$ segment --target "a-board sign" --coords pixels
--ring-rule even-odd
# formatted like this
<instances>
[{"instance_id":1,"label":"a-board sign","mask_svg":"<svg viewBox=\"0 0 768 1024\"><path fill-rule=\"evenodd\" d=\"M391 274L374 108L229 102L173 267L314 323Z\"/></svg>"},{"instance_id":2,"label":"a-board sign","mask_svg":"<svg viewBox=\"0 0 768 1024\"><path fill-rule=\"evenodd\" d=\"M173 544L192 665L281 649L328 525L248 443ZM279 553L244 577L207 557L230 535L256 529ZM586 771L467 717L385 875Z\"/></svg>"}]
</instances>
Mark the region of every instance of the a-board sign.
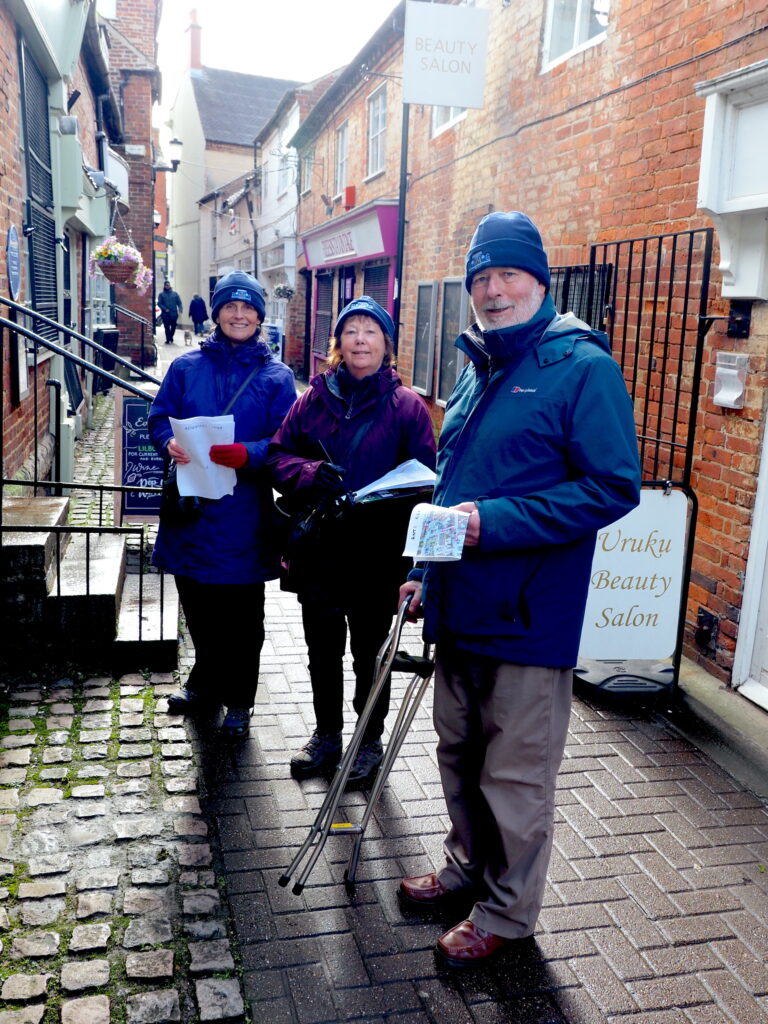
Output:
<instances>
[{"instance_id":1,"label":"a-board sign","mask_svg":"<svg viewBox=\"0 0 768 1024\"><path fill-rule=\"evenodd\" d=\"M126 486L134 485L140 487L161 487L163 477L163 460L155 450L150 440L148 426L149 402L137 396L124 396L122 400L123 408L121 433L122 437L121 478L122 484ZM160 495L138 491L124 491L122 495L122 516L155 516L159 513Z\"/></svg>"},{"instance_id":2,"label":"a-board sign","mask_svg":"<svg viewBox=\"0 0 768 1024\"><path fill-rule=\"evenodd\" d=\"M598 533L580 647L580 659L628 661L633 659L660 660L674 656L677 639L684 568L688 503L686 495L680 490L643 489L638 507Z\"/></svg>"}]
</instances>

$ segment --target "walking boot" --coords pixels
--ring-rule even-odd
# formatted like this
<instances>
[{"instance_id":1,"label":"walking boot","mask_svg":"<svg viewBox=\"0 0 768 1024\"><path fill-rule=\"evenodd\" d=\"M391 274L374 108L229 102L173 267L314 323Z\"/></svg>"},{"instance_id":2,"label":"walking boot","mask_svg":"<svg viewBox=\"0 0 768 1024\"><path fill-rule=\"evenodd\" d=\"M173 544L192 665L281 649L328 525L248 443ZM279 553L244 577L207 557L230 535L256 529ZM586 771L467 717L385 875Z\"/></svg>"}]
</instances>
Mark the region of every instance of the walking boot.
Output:
<instances>
[{"instance_id":1,"label":"walking boot","mask_svg":"<svg viewBox=\"0 0 768 1024\"><path fill-rule=\"evenodd\" d=\"M291 758L290 765L291 774L298 778L306 778L326 773L335 769L341 759L342 745L342 733L326 734L319 734L316 730L302 748Z\"/></svg>"},{"instance_id":2,"label":"walking boot","mask_svg":"<svg viewBox=\"0 0 768 1024\"><path fill-rule=\"evenodd\" d=\"M383 758L383 747L381 739L376 739L367 743L361 744L349 774L348 779L348 785L362 785L371 779L381 763Z\"/></svg>"},{"instance_id":3,"label":"walking boot","mask_svg":"<svg viewBox=\"0 0 768 1024\"><path fill-rule=\"evenodd\" d=\"M251 708L234 707L229 707L220 730L223 737L227 739L233 739L242 738L248 735L252 710Z\"/></svg>"}]
</instances>

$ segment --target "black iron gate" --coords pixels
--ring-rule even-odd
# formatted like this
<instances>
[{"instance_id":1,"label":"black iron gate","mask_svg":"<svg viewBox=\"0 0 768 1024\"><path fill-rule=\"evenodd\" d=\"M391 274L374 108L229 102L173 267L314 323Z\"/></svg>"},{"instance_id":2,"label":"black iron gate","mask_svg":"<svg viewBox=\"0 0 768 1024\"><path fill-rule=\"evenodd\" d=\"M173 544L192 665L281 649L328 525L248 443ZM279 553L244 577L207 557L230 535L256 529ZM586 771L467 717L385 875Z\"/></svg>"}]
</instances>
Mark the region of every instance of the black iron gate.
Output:
<instances>
[{"instance_id":1,"label":"black iron gate","mask_svg":"<svg viewBox=\"0 0 768 1024\"><path fill-rule=\"evenodd\" d=\"M592 245L589 264L552 269L552 295L560 312L570 310L593 327L607 332L614 357L621 367L634 406L644 487L680 488L690 502L676 649L666 685L677 683L681 655L698 504L691 485L696 424L705 340L711 321L706 317L714 230L707 228ZM638 678L625 666L615 665L613 675L607 667L600 685L612 690L652 690L665 688L664 673Z\"/></svg>"}]
</instances>

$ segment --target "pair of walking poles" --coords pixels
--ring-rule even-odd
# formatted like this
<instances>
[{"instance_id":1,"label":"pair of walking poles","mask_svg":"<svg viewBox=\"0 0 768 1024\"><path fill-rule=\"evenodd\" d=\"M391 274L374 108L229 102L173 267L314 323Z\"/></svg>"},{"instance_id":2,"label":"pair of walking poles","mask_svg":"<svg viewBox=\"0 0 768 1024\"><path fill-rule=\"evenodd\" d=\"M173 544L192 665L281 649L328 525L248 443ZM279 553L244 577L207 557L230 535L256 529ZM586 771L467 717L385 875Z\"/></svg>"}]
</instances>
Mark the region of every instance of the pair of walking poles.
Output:
<instances>
[{"instance_id":1,"label":"pair of walking poles","mask_svg":"<svg viewBox=\"0 0 768 1024\"><path fill-rule=\"evenodd\" d=\"M306 838L289 866L279 879L279 885L286 887L300 867L305 862L292 887L292 892L297 895L301 893L329 837L347 835L355 836L344 877L347 888L353 887L363 838L375 806L425 693L434 670L434 661L430 656L430 647L426 644L420 657L397 651L410 599L410 595L401 605L391 632L377 655L371 692L348 745L336 769L327 793ZM334 820L369 719L390 672L410 672L411 679L407 686L381 762L378 768L359 824Z\"/></svg>"}]
</instances>

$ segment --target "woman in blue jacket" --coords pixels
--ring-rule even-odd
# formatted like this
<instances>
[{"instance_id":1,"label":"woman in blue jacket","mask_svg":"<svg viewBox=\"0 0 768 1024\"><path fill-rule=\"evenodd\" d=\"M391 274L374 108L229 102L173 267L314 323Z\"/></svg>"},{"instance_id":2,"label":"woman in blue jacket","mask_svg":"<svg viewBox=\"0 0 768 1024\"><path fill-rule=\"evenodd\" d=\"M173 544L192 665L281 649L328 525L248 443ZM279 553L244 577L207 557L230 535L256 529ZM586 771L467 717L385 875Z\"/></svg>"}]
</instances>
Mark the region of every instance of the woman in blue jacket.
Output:
<instances>
[{"instance_id":1,"label":"woman in blue jacket","mask_svg":"<svg viewBox=\"0 0 768 1024\"><path fill-rule=\"evenodd\" d=\"M265 311L264 292L257 280L237 270L220 279L212 296L211 317L217 325L213 334L201 342L199 350L186 353L172 362L151 408L148 423L153 444L162 455L181 465L191 460L175 438L168 417L220 416L233 396L238 395L230 411L235 419L235 443L210 448L211 461L238 471L234 492L214 501L203 501L198 519L178 525L160 522L152 563L174 575L184 615L195 650L195 662L185 687L169 699L170 713L194 714L215 709L222 702L228 709L221 730L229 737L246 736L258 681L259 658L264 638L264 582L278 576L278 545L273 541L274 509L271 487L263 466L268 442L297 396L292 371L274 357L258 336ZM247 379L248 384L239 395L238 390Z\"/></svg>"}]
</instances>

